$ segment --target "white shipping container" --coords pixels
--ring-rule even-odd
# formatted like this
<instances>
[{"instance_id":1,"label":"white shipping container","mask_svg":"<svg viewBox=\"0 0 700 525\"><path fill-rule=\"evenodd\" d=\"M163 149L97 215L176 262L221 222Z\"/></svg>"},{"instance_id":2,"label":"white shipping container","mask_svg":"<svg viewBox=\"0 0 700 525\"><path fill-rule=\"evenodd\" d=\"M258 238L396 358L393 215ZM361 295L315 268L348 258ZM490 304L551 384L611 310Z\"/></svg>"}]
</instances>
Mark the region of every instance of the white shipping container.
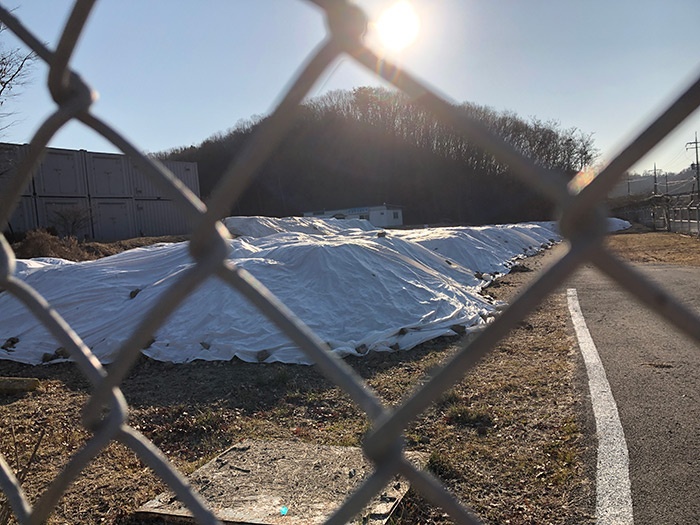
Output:
<instances>
[{"instance_id":1,"label":"white shipping container","mask_svg":"<svg viewBox=\"0 0 700 525\"><path fill-rule=\"evenodd\" d=\"M172 171L174 175L184 183L195 195L200 196L199 180L198 175L198 165L194 162L172 161L165 161L164 163L166 167Z\"/></svg>"},{"instance_id":2,"label":"white shipping container","mask_svg":"<svg viewBox=\"0 0 700 525\"><path fill-rule=\"evenodd\" d=\"M15 169L23 155L25 146L14 144L4 143L0 143L0 192L4 193L9 185ZM33 180L30 180L23 190L21 195L33 195L34 189Z\"/></svg>"},{"instance_id":3,"label":"white shipping container","mask_svg":"<svg viewBox=\"0 0 700 525\"><path fill-rule=\"evenodd\" d=\"M83 197L88 195L83 151L67 150L49 148L35 177L35 188L37 196L46 197Z\"/></svg>"},{"instance_id":4,"label":"white shipping container","mask_svg":"<svg viewBox=\"0 0 700 525\"><path fill-rule=\"evenodd\" d=\"M157 198L170 199L170 196L163 194L154 183L151 178L146 176L139 168L130 162L130 168L133 187L133 196L138 199L155 199ZM199 184L197 164L192 162L164 161L163 164L194 193L199 197Z\"/></svg>"},{"instance_id":5,"label":"white shipping container","mask_svg":"<svg viewBox=\"0 0 700 525\"><path fill-rule=\"evenodd\" d=\"M189 234L192 227L186 219L184 215L174 202L165 200L134 200L136 220L137 236L144 236L178 235Z\"/></svg>"},{"instance_id":6,"label":"white shipping container","mask_svg":"<svg viewBox=\"0 0 700 525\"><path fill-rule=\"evenodd\" d=\"M390 208L383 210L369 210L369 220L374 226L381 227L401 226L403 224L402 211L403 210Z\"/></svg>"},{"instance_id":7,"label":"white shipping container","mask_svg":"<svg viewBox=\"0 0 700 525\"><path fill-rule=\"evenodd\" d=\"M386 227L399 226L403 225L402 211L400 207L391 205L383 205L379 206L373 206L349 208L344 209L304 212L304 217L312 217L327 218L332 217L338 219L362 219L367 220L373 225L379 227Z\"/></svg>"},{"instance_id":8,"label":"white shipping container","mask_svg":"<svg viewBox=\"0 0 700 525\"><path fill-rule=\"evenodd\" d=\"M52 227L56 229L60 235L70 235L80 239L85 238L92 238L91 215L87 198L81 197L38 197L36 201L38 221L38 226L42 228Z\"/></svg>"},{"instance_id":9,"label":"white shipping container","mask_svg":"<svg viewBox=\"0 0 700 525\"><path fill-rule=\"evenodd\" d=\"M7 229L8 230L13 233L26 232L37 228L36 213L36 208L34 198L30 196L21 196L17 206L9 222Z\"/></svg>"},{"instance_id":10,"label":"white shipping container","mask_svg":"<svg viewBox=\"0 0 700 525\"><path fill-rule=\"evenodd\" d=\"M131 195L131 185L127 159L124 155L104 153L85 152L85 157L90 197L127 197Z\"/></svg>"},{"instance_id":11,"label":"white shipping container","mask_svg":"<svg viewBox=\"0 0 700 525\"><path fill-rule=\"evenodd\" d=\"M136 237L135 221L133 208L134 204L132 199L108 199L91 199L94 236L96 240L107 241L121 240Z\"/></svg>"}]
</instances>

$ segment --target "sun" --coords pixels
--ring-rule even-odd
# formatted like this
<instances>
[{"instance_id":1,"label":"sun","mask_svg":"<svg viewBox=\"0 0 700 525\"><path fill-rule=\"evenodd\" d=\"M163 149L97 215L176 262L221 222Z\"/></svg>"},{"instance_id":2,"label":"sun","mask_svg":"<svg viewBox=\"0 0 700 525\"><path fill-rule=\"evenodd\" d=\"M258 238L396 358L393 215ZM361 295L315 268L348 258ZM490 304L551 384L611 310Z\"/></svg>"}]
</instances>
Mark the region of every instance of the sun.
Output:
<instances>
[{"instance_id":1,"label":"sun","mask_svg":"<svg viewBox=\"0 0 700 525\"><path fill-rule=\"evenodd\" d=\"M420 31L420 21L418 15L409 1L405 0L400 0L395 3L384 11L379 17L374 25L376 30L379 41L384 48L389 51L395 52L403 50L415 41Z\"/></svg>"}]
</instances>

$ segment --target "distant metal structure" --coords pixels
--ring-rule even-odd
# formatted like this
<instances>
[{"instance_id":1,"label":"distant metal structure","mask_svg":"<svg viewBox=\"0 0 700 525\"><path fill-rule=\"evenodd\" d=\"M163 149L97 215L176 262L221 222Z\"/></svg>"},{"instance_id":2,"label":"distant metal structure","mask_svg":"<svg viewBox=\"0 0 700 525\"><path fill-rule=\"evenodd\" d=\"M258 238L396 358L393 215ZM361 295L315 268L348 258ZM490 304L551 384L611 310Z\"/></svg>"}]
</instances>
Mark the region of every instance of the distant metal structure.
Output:
<instances>
[{"instance_id":1,"label":"distant metal structure","mask_svg":"<svg viewBox=\"0 0 700 525\"><path fill-rule=\"evenodd\" d=\"M23 189L18 207L8 222L8 230L13 233L24 232L37 228L54 228L61 234L107 241L143 236L154 236L189 233L191 226L169 197L157 188L141 170L123 154L104 153L54 148L47 148L29 183ZM12 172L27 153L29 145L0 143L0 190L4 191ZM197 164L192 162L164 161L164 165L198 197L199 185Z\"/></svg>"},{"instance_id":2,"label":"distant metal structure","mask_svg":"<svg viewBox=\"0 0 700 525\"><path fill-rule=\"evenodd\" d=\"M371 426L363 440L363 451L375 469L329 518L327 524L340 525L350 522L398 475L404 476L415 490L461 525L480 522L435 476L411 463L405 453L404 431L420 414L466 376L500 341L583 264L591 264L672 325L700 343L700 317L630 265L618 259L606 248L606 196L630 168L700 106L700 77L694 81L594 178L590 173L570 179L562 173L543 168L421 82L364 45L362 38L368 21L361 9L345 0L309 0L325 12L328 32L281 96L277 108L258 127L226 171L206 205L170 169L148 157L92 111L93 91L71 67L72 54L96 1L77 0L55 50L49 48L6 9L0 7L0 20L49 66L48 89L56 104L55 112L44 120L0 192L0 224L5 225L22 201L52 137L68 122L79 120L124 152L147 180L191 223L190 252L194 263L171 280L158 303L141 317L137 326L124 326L130 335L106 370L75 332L37 291L14 275L15 255L5 237L0 235L0 289L18 300L49 330L92 384L92 394L83 410L83 423L91 436L32 503L7 460L0 454L0 488L20 524L45 523L73 482L113 440L128 447L164 481L199 523L218 524L217 518L163 453L128 421L128 406L120 386L152 336L193 291L210 278L216 279L244 297L308 355L319 371L346 393L367 416ZM292 128L298 107L318 80L339 57L354 61L405 92L413 103L420 104L475 145L491 153L514 174L556 203L560 213L559 227L569 251L534 278L530 286L514 299L493 322L463 338L460 347L406 399L390 406L344 361L327 349L327 345L249 273L229 261L228 233L219 220L228 214L268 158ZM78 182L67 183L66 191L79 192ZM73 163L69 154L60 162Z\"/></svg>"},{"instance_id":3,"label":"distant metal structure","mask_svg":"<svg viewBox=\"0 0 700 525\"><path fill-rule=\"evenodd\" d=\"M304 217L347 219L362 219L367 220L373 225L379 227L386 227L403 226L403 220L402 209L400 206L384 204L380 206L357 207L341 209L304 212Z\"/></svg>"},{"instance_id":4,"label":"distant metal structure","mask_svg":"<svg viewBox=\"0 0 700 525\"><path fill-rule=\"evenodd\" d=\"M669 197L666 202L661 212L665 214L666 220L666 229L673 232L700 235L700 202L695 194L688 194Z\"/></svg>"},{"instance_id":5,"label":"distant metal structure","mask_svg":"<svg viewBox=\"0 0 700 525\"><path fill-rule=\"evenodd\" d=\"M641 224L655 230L691 234L700 234L700 206L695 193L687 193L675 195L654 195L642 200L636 200L613 208L612 212L618 217Z\"/></svg>"}]
</instances>

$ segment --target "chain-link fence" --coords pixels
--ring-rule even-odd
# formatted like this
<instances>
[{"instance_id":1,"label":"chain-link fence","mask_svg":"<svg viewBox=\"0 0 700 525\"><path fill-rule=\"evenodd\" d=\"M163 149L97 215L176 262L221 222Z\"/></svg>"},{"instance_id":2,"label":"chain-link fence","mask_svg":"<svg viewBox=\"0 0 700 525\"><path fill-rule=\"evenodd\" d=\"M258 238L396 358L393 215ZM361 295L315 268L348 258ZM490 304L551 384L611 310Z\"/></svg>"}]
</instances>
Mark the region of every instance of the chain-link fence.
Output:
<instances>
[{"instance_id":1,"label":"chain-link fence","mask_svg":"<svg viewBox=\"0 0 700 525\"><path fill-rule=\"evenodd\" d=\"M655 230L697 235L700 234L700 208L696 194L683 194L679 195L653 195L643 201L616 208L614 212L617 216L643 225Z\"/></svg>"},{"instance_id":2,"label":"chain-link fence","mask_svg":"<svg viewBox=\"0 0 700 525\"><path fill-rule=\"evenodd\" d=\"M700 203L695 195L684 195L670 197L667 205L664 211L666 219L668 231L692 234L700 234Z\"/></svg>"},{"instance_id":3,"label":"chain-link fence","mask_svg":"<svg viewBox=\"0 0 700 525\"><path fill-rule=\"evenodd\" d=\"M20 300L66 349L95 389L84 410L83 423L93 434L32 506L5 458L0 456L0 485L20 523L42 523L74 480L113 439L131 448L172 489L200 523L217 523L216 517L159 450L147 438L126 423L127 405L119 387L151 336L192 291L213 275L242 294L314 360L323 374L348 393L373 422L364 442L364 454L374 462L375 470L326 522L340 525L351 520L397 473L403 475L419 493L446 511L458 524L479 522L433 475L414 466L404 455L403 431L418 415L455 384L515 326L584 262L592 263L643 302L693 338L700 342L700 318L628 265L613 257L601 244L606 231L604 198L628 169L700 105L700 78L696 81L590 182L576 179L567 184L563 175L536 165L475 120L458 111L420 81L381 59L363 44L362 37L368 21L362 10L344 0L310 0L325 11L328 35L301 68L270 118L263 121L242 153L232 162L206 206L161 164L143 155L135 145L90 111L94 95L88 84L71 68L71 57L95 0L77 0L55 51L49 49L6 9L0 7L0 20L50 67L48 88L57 106L36 133L0 201L0 225L8 222L49 141L65 124L75 119L96 131L133 160L194 225L189 248L196 264L172 285L157 304L134 329L108 372L85 344L44 298L14 275L15 255L4 236L0 258L0 287ZM327 350L326 345L247 272L228 261L228 233L219 220L224 217L289 130L299 104L331 63L342 54L353 59L405 92L412 100L461 131L466 139L492 153L528 183L555 202L560 210L560 230L570 243L569 251L531 283L494 322L463 343L461 348L431 379L395 409L383 405L375 394L347 364Z\"/></svg>"}]
</instances>

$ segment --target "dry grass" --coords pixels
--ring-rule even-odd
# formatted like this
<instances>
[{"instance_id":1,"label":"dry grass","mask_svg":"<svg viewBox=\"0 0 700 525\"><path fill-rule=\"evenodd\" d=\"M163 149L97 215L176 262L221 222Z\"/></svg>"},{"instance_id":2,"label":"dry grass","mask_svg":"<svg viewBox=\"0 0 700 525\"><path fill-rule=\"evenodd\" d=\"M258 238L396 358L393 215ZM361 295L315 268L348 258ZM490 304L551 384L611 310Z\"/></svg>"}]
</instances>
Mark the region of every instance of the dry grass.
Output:
<instances>
[{"instance_id":1,"label":"dry grass","mask_svg":"<svg viewBox=\"0 0 700 525\"><path fill-rule=\"evenodd\" d=\"M429 453L429 468L487 523L528 524L532 523L593 524L593 479L585 464L591 453L578 380L578 352L570 335L563 297L555 294L534 312L469 375L407 429L407 448ZM187 474L227 447L243 438L297 438L318 444L359 445L369 423L349 399L311 367L271 364L247 364L239 361L174 365L141 359L122 386L130 407L130 422L156 444ZM41 378L39 390L25 394L0 395L0 451L14 464L16 442L20 464L27 461L40 429L47 431L24 487L33 500L89 436L80 424L80 412L90 393L88 382L69 364L31 367L0 360L0 375ZM165 487L126 447L112 443L73 484L50 519L50 523L134 523L130 513ZM370 355L348 361L388 405L398 403L436 366L454 352L457 340L442 339L425 344L409 352ZM613 235L610 246L634 260L686 260L685 249L675 249L674 241L698 258L700 243L672 234ZM451 523L443 514L410 491L397 513L394 523ZM488 292L506 299L535 274L520 273L507 276ZM528 267L540 266L542 257L527 260ZM7 422L14 419L14 440Z\"/></svg>"},{"instance_id":2,"label":"dry grass","mask_svg":"<svg viewBox=\"0 0 700 525\"><path fill-rule=\"evenodd\" d=\"M617 254L632 262L651 263L669 263L696 266L700 266L700 242L696 236L663 232L651 232L639 234L627 234L623 232L619 234L610 236L607 240L608 246Z\"/></svg>"},{"instance_id":3,"label":"dry grass","mask_svg":"<svg viewBox=\"0 0 700 525\"><path fill-rule=\"evenodd\" d=\"M585 468L584 458L587 450L581 400L575 388L577 355L567 329L567 322L561 297L552 297L523 323L463 381L417 422L409 432L409 438L414 446L431 453L429 467L486 522L519 524L534 523L592 523L592 482ZM424 505L409 500L406 504L409 508L401 523L451 523L434 511L426 512Z\"/></svg>"},{"instance_id":4,"label":"dry grass","mask_svg":"<svg viewBox=\"0 0 700 525\"><path fill-rule=\"evenodd\" d=\"M109 243L90 241L79 241L73 237L60 238L43 230L34 230L27 233L24 239L11 245L17 257L25 259L39 257L56 257L74 261L81 261L92 260L116 254L126 250L162 242L177 242L184 241L188 237L182 236L143 237Z\"/></svg>"}]
</instances>

